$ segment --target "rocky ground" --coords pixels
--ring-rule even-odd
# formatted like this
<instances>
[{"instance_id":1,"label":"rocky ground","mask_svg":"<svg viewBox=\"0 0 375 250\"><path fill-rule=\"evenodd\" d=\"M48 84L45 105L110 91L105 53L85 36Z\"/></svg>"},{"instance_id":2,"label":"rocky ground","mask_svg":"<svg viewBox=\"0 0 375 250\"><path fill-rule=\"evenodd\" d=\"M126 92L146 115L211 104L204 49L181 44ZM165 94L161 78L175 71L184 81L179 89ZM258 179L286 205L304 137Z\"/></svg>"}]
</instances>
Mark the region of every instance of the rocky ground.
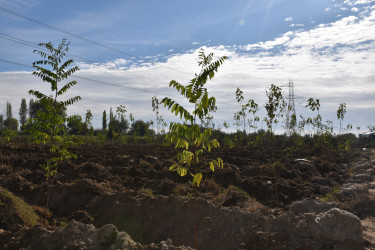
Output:
<instances>
[{"instance_id":1,"label":"rocky ground","mask_svg":"<svg viewBox=\"0 0 375 250\"><path fill-rule=\"evenodd\" d=\"M35 225L19 215L12 199L0 192L0 249L191 249L195 247L194 210L197 214L197 245L199 249L375 249L375 159L373 150L353 150L343 153L335 150L304 148L291 154L280 148L274 150L250 148L222 148L201 159L202 161L220 156L224 161L224 170L206 171L196 199L188 177L180 177L174 172L169 171L177 151L172 147L153 145L121 145L117 144L95 145L81 145L71 150L79 156L60 165L49 204L49 209L45 209L46 188L43 170L39 166L48 158L48 148L36 145L1 144L0 185L3 190L9 191L29 204L39 217Z\"/></svg>"}]
</instances>

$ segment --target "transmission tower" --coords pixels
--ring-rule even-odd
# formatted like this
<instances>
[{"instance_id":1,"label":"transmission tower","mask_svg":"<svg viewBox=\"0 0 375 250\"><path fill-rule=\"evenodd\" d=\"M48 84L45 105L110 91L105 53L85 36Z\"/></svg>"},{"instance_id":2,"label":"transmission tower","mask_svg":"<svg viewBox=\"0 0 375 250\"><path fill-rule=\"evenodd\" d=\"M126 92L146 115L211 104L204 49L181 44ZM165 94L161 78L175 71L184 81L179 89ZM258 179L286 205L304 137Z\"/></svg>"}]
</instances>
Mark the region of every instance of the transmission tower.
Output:
<instances>
[{"instance_id":1,"label":"transmission tower","mask_svg":"<svg viewBox=\"0 0 375 250\"><path fill-rule=\"evenodd\" d=\"M290 79L289 78L289 82L287 85L283 85L279 87L288 87L289 91L289 93L288 97L285 97L285 99L289 99L288 104L286 116L286 121L285 134L290 135L291 135L294 130L295 132L295 128L297 124L295 107L295 103L294 100L297 99L302 99L305 97L297 96L294 93L294 84L292 80Z\"/></svg>"}]
</instances>

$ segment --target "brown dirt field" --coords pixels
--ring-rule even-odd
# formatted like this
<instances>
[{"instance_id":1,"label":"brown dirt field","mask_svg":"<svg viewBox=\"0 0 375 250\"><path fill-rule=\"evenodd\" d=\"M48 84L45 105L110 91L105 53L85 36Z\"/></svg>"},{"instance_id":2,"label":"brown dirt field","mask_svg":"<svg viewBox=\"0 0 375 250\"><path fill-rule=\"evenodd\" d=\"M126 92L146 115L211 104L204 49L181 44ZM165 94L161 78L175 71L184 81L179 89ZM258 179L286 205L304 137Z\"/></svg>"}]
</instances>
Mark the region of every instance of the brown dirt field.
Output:
<instances>
[{"instance_id":1,"label":"brown dirt field","mask_svg":"<svg viewBox=\"0 0 375 250\"><path fill-rule=\"evenodd\" d=\"M2 158L0 162L0 186L13 192L35 208L44 219L43 224L51 229L59 227L74 219L100 227L105 224L112 223L120 230L125 231L136 241L146 245L171 238L175 245L187 245L194 246L193 207L193 190L190 177L181 177L175 172L169 171L169 167L173 164L177 150L168 146L135 144L131 145L114 144L96 145L80 145L71 149L78 157L60 164L54 185L48 211L44 209L46 188L44 173L39 165L44 163L48 156L48 148L38 145L28 145L2 144L1 148ZM277 221L278 216L286 213L290 204L299 200L328 198L337 201L339 205L360 217L364 228L364 236L367 246L375 246L374 227L374 214L358 212L355 205L334 195L329 196L336 186L341 186L353 174L352 166L361 161L373 161L373 152L352 151L344 153L333 150L324 150L305 148L288 157L284 149L277 148L271 155L271 150L259 150L255 148L221 148L201 158L201 162L220 157L224 160L224 169L218 169L213 173L209 170L203 170L204 177L198 192L197 205L199 226L198 231L200 249L296 249L302 245L302 241L280 233L281 224L267 225L268 221ZM22 231L18 225L13 228L7 228L11 233L0 237L0 248L17 235L21 238ZM297 161L306 158L309 162Z\"/></svg>"}]
</instances>

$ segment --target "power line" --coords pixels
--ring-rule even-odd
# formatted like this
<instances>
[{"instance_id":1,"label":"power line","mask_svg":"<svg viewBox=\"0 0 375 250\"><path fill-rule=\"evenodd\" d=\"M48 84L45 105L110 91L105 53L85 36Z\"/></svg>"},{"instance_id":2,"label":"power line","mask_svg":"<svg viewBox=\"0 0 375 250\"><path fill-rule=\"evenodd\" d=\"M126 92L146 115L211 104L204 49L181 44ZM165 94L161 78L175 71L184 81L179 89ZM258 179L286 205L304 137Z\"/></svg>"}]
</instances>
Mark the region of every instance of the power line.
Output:
<instances>
[{"instance_id":1,"label":"power line","mask_svg":"<svg viewBox=\"0 0 375 250\"><path fill-rule=\"evenodd\" d=\"M169 95L158 92L147 90L139 88L126 86L105 81L98 80L80 76L72 76L70 77L75 78L103 84L112 86L124 88L138 91L146 93L150 93L155 95L159 95L176 98L181 99L185 99L180 96ZM33 67L28 65L12 61L0 58L0 61L7 62L5 63L13 64L29 68L33 68ZM234 106L234 104L224 103L221 104Z\"/></svg>"},{"instance_id":2,"label":"power line","mask_svg":"<svg viewBox=\"0 0 375 250\"><path fill-rule=\"evenodd\" d=\"M10 36L0 32L0 38L5 39L10 41L28 46L34 48L45 51L49 51L43 48L42 48L36 44L23 39L18 38L13 36ZM135 73L127 71L123 71L119 70L114 66L110 66L104 65L104 67L112 69L112 70L133 76L160 83L165 84L165 81ZM76 59L79 61L81 61L94 64L98 64L100 65L101 63L82 57L74 55L67 53L67 56L71 58ZM227 97L225 96L219 95L218 97Z\"/></svg>"},{"instance_id":3,"label":"power line","mask_svg":"<svg viewBox=\"0 0 375 250\"><path fill-rule=\"evenodd\" d=\"M13 64L25 67L32 68L34 67L24 64L15 62L4 59L1 59L0 57L0 61L7 62L5 63Z\"/></svg>"},{"instance_id":4,"label":"power line","mask_svg":"<svg viewBox=\"0 0 375 250\"><path fill-rule=\"evenodd\" d=\"M84 77L78 76L71 76L71 77L85 80L95 82L118 87L135 90L143 92L148 92L153 94L164 95L164 94L156 92L146 90L134 87L131 87L113 83L98 80ZM0 61L7 62L5 63L13 64L29 68L34 68L34 67L24 64L8 60L0 58ZM178 98L177 96L172 96L170 97L174 97Z\"/></svg>"},{"instance_id":5,"label":"power line","mask_svg":"<svg viewBox=\"0 0 375 250\"><path fill-rule=\"evenodd\" d=\"M48 24L43 22L36 19L31 18L14 11L5 8L0 6L0 10L16 16L21 18L48 28L56 30L60 32L71 36L85 41L96 45L107 49L133 57L138 57L136 56L131 54L111 47L94 41L90 39L88 39L79 35L77 35L59 28Z\"/></svg>"},{"instance_id":6,"label":"power line","mask_svg":"<svg viewBox=\"0 0 375 250\"><path fill-rule=\"evenodd\" d=\"M42 48L36 44L22 39L11 36L5 34L0 32L0 38L4 39L21 44L31 47L41 50L48 51L47 49ZM89 61L91 60L87 59L77 56L67 53L67 55L68 57L77 59L81 61Z\"/></svg>"},{"instance_id":7,"label":"power line","mask_svg":"<svg viewBox=\"0 0 375 250\"><path fill-rule=\"evenodd\" d=\"M100 83L113 86L126 88L127 89L135 90L146 93L146 92L159 95L164 95L164 94L156 92L143 89L139 88L126 86L109 82L105 81L98 80L85 77L79 76L71 76L71 77L84 80ZM169 96L171 97L180 98L177 96Z\"/></svg>"},{"instance_id":8,"label":"power line","mask_svg":"<svg viewBox=\"0 0 375 250\"><path fill-rule=\"evenodd\" d=\"M10 14L29 21L40 25L60 32L71 36L82 40L107 49L132 57L139 59L143 59L142 58L134 54L129 53L106 45L92 40L81 36L62 29L48 24L39 20L32 18L26 16L19 13L6 8L0 6L0 10ZM178 72L188 75L190 75L190 73L176 69L160 64L159 66ZM237 86L231 84L214 81L215 82L220 84L229 86L237 88Z\"/></svg>"},{"instance_id":9,"label":"power line","mask_svg":"<svg viewBox=\"0 0 375 250\"><path fill-rule=\"evenodd\" d=\"M7 40L25 45L31 47L35 48L39 50L48 51L48 50L42 48L36 44L22 39L11 36L1 33L0 34L0 38L6 39ZM127 71L120 71L120 72L128 74L137 77L149 80L156 82L162 83L164 84L165 82L161 80L135 73ZM71 58L76 59L79 61L95 64L104 65L100 63L89 59L67 53L67 56ZM118 71L119 70L114 67L115 66L109 67L116 71ZM104 67L108 68L106 64Z\"/></svg>"}]
</instances>

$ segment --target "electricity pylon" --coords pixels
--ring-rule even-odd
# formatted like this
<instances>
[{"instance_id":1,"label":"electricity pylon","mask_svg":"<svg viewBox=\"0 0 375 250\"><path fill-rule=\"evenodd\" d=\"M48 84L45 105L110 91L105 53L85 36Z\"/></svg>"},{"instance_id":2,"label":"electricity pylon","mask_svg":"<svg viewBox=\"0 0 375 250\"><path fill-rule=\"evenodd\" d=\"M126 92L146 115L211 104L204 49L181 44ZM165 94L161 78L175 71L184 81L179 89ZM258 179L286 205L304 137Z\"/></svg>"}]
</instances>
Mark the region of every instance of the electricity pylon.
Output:
<instances>
[{"instance_id":1,"label":"electricity pylon","mask_svg":"<svg viewBox=\"0 0 375 250\"><path fill-rule=\"evenodd\" d=\"M286 116L286 121L285 134L290 135L294 132L297 124L297 120L295 108L295 104L294 100L297 99L302 99L305 97L297 96L294 93L294 84L292 80L290 79L289 78L289 82L287 85L283 85L279 87L288 87L289 89L289 93L288 97L285 97L285 99L289 99L288 104Z\"/></svg>"}]
</instances>

